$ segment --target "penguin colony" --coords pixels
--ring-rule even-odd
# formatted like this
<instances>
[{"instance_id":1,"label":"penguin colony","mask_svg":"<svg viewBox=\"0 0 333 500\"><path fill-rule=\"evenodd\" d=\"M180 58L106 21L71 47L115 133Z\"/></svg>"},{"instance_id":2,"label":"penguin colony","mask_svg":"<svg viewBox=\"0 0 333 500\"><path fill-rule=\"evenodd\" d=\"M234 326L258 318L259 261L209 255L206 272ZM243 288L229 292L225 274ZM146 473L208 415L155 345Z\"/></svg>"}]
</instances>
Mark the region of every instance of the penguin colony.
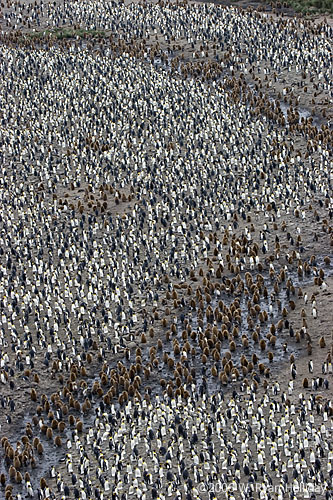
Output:
<instances>
[{"instance_id":1,"label":"penguin colony","mask_svg":"<svg viewBox=\"0 0 333 500\"><path fill-rule=\"evenodd\" d=\"M226 7L188 3L30 2L3 2L1 23L0 150L2 169L0 180L0 499L134 499L333 499L332 312L332 132L330 124L332 29L328 23L315 24ZM87 36L56 41L47 29L87 29ZM89 30L104 30L103 35L88 37Z\"/></svg>"}]
</instances>

